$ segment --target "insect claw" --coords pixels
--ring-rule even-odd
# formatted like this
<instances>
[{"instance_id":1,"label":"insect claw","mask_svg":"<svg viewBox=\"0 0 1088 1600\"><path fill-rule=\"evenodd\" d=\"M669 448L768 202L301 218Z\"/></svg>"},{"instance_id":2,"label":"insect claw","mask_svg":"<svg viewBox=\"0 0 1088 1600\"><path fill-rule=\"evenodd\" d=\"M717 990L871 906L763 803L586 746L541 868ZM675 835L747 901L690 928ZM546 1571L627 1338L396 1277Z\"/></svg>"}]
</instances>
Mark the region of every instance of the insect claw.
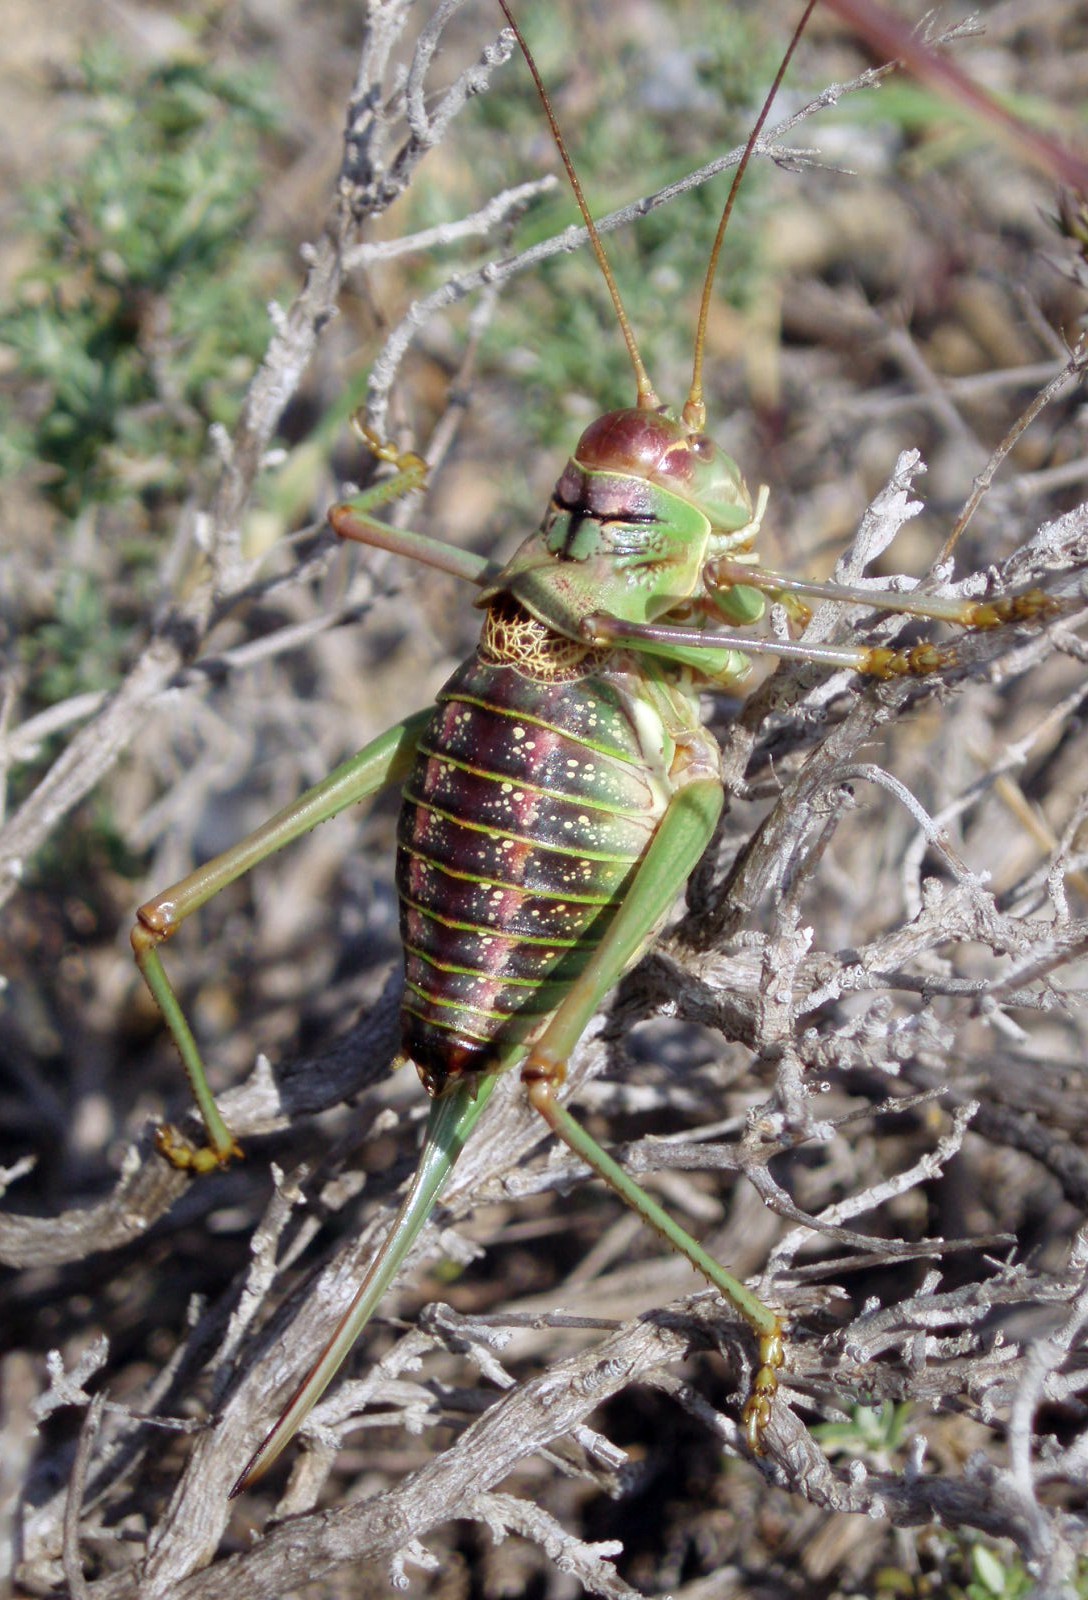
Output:
<instances>
[{"instance_id":1,"label":"insect claw","mask_svg":"<svg viewBox=\"0 0 1088 1600\"><path fill-rule=\"evenodd\" d=\"M1010 623L1051 619L1065 610L1062 602L1040 589L1036 588L1017 595L997 596L990 600L975 602L968 607L964 620L965 626L978 630L992 629Z\"/></svg>"},{"instance_id":2,"label":"insect claw","mask_svg":"<svg viewBox=\"0 0 1088 1600\"><path fill-rule=\"evenodd\" d=\"M398 471L419 472L425 477L428 463L415 451L401 451L395 443L385 440L363 420L365 413L357 412L352 418L352 427L359 439L377 460L394 467ZM423 478L417 487L422 487Z\"/></svg>"},{"instance_id":3,"label":"insect claw","mask_svg":"<svg viewBox=\"0 0 1088 1600\"><path fill-rule=\"evenodd\" d=\"M244 1159L244 1153L240 1145L232 1138L228 1147L220 1151L209 1145L195 1148L173 1124L160 1124L155 1131L155 1144L158 1151L175 1169L202 1174L225 1168L235 1159Z\"/></svg>"},{"instance_id":4,"label":"insect claw","mask_svg":"<svg viewBox=\"0 0 1088 1600\"><path fill-rule=\"evenodd\" d=\"M904 677L922 677L930 675L957 664L959 657L954 647L940 647L927 641L905 650L898 650L885 647L874 647L866 651L857 671L887 681Z\"/></svg>"},{"instance_id":5,"label":"insect claw","mask_svg":"<svg viewBox=\"0 0 1088 1600\"><path fill-rule=\"evenodd\" d=\"M779 1386L778 1374L784 1360L785 1346L782 1325L778 1323L774 1331L759 1338L760 1365L753 1380L751 1392L742 1413L746 1441L752 1453L757 1456L765 1454L763 1435L770 1421L773 1411L773 1402Z\"/></svg>"}]
</instances>

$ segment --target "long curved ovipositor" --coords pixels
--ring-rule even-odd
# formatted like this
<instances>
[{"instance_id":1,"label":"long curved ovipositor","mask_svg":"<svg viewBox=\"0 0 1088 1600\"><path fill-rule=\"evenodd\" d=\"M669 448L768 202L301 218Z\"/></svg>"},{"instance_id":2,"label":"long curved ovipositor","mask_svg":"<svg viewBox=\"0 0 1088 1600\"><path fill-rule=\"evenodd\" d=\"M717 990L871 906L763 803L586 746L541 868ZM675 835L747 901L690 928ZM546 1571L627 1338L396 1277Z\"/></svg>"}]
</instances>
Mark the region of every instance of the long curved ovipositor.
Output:
<instances>
[{"instance_id":1,"label":"long curved ovipositor","mask_svg":"<svg viewBox=\"0 0 1088 1600\"><path fill-rule=\"evenodd\" d=\"M420 1163L386 1237L353 1298L321 1354L243 1470L230 1491L230 1499L239 1496L276 1461L324 1393L373 1314L433 1210L435 1200L490 1097L498 1076L492 1076L477 1083L461 1082L452 1093L432 1103Z\"/></svg>"}]
</instances>

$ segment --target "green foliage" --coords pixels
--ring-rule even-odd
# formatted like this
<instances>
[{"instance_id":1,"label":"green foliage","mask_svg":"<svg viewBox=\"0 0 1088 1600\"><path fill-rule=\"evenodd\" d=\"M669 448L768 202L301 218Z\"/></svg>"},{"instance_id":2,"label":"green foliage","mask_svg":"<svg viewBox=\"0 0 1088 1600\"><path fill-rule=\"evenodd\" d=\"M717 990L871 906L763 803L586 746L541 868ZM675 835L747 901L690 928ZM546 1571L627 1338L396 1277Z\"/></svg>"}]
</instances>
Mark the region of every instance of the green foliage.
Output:
<instances>
[{"instance_id":1,"label":"green foliage","mask_svg":"<svg viewBox=\"0 0 1088 1600\"><path fill-rule=\"evenodd\" d=\"M0 342L14 354L17 378L2 402L7 443L0 467L6 473L34 466L55 505L69 515L93 502L181 493L190 464L206 449L206 425L234 419L245 380L267 341L268 264L249 236L259 195L260 139L275 125L258 80L196 63L175 63L142 72L107 46L86 59L81 87L89 101L85 148L72 169L34 184L22 197L21 224L35 250L11 303L0 306Z\"/></svg>"},{"instance_id":2,"label":"green foliage","mask_svg":"<svg viewBox=\"0 0 1088 1600\"><path fill-rule=\"evenodd\" d=\"M1035 1591L1035 1581L1025 1567L1019 1554L1011 1544L1004 1542L999 1545L980 1541L970 1544L965 1551L967 1572L963 1586L951 1584L947 1590L948 1600L1022 1600ZM1070 1600L1084 1600L1088 1595L1088 1560L1078 1563L1069 1592Z\"/></svg>"},{"instance_id":3,"label":"green foliage","mask_svg":"<svg viewBox=\"0 0 1088 1600\"><path fill-rule=\"evenodd\" d=\"M874 1574L874 1592L878 1600L1024 1600L1035 1591L1035 1583L1014 1546L1008 1541L969 1541L950 1535L938 1534L936 1538L938 1572L907 1570L900 1567L881 1567ZM1081 1560L1078 1565L1068 1592L1070 1600L1088 1600L1088 1561Z\"/></svg>"},{"instance_id":4,"label":"green foliage","mask_svg":"<svg viewBox=\"0 0 1088 1600\"><path fill-rule=\"evenodd\" d=\"M977 1544L970 1548L969 1558L972 1577L964 1590L965 1600L1018 1600L1029 1593L1034 1584L1016 1554L1006 1563L989 1545Z\"/></svg>"},{"instance_id":5,"label":"green foliage","mask_svg":"<svg viewBox=\"0 0 1088 1600\"><path fill-rule=\"evenodd\" d=\"M896 1404L887 1400L878 1407L857 1405L852 1408L849 1421L822 1424L812 1430L829 1454L837 1452L860 1458L887 1458L904 1444L913 1407L909 1404Z\"/></svg>"},{"instance_id":6,"label":"green foliage","mask_svg":"<svg viewBox=\"0 0 1088 1600\"><path fill-rule=\"evenodd\" d=\"M21 655L38 666L35 690L43 705L54 704L77 692L109 688L112 682L114 661L102 586L90 574L74 566L61 576L56 593L54 613L40 623L32 638L24 637L20 642Z\"/></svg>"},{"instance_id":7,"label":"green foliage","mask_svg":"<svg viewBox=\"0 0 1088 1600\"><path fill-rule=\"evenodd\" d=\"M77 84L81 121L65 123L55 141L56 168L26 188L16 212L22 239L20 278L0 308L0 348L7 347L0 401L0 475L23 480L13 497L33 491L19 517L49 535L23 542L17 555L31 573L41 557L51 568L48 589L28 581L17 644L26 707L46 706L82 692L111 688L159 578L162 536L173 531L179 505L193 494L195 464L208 457L208 425L231 425L269 334L267 302L277 289L276 256L256 237L265 141L277 123L260 78L187 59L143 69L105 45L85 58ZM48 760L55 750L50 740L37 759ZM32 775L16 775L16 794Z\"/></svg>"}]
</instances>

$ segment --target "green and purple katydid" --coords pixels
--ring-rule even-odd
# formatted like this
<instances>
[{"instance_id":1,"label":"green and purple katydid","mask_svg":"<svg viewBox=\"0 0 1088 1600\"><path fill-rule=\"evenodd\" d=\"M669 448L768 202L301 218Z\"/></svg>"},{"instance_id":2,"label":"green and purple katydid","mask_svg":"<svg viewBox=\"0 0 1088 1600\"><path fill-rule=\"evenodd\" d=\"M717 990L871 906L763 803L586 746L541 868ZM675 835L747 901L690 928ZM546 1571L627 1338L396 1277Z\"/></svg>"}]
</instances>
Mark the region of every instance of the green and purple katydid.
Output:
<instances>
[{"instance_id":1,"label":"green and purple katydid","mask_svg":"<svg viewBox=\"0 0 1088 1600\"><path fill-rule=\"evenodd\" d=\"M581 1127L558 1098L569 1056L606 995L652 941L710 840L723 802L718 747L700 718L700 695L743 679L754 650L824 662L884 678L935 671L950 655L927 644L909 650L791 645L723 631L757 622L772 598L801 614L805 597L861 599L871 607L984 627L1041 614L1050 603L1038 593L981 605L801 583L757 567L753 551L767 492L751 498L737 465L705 435L700 369L714 274L735 191L814 0L810 0L738 168L714 246L703 295L691 392L679 415L660 406L639 356L614 280L530 54L505 3L499 0L533 73L628 344L639 390L636 406L608 413L587 428L556 486L544 521L503 568L419 534L391 530L373 516L381 505L423 484L424 464L365 435L374 453L397 468L393 476L329 514L337 533L441 568L477 585L484 621L479 647L428 708L393 728L245 840L140 908L133 936L137 961L182 1054L206 1129L207 1144L195 1151L170 1129L160 1130L160 1148L173 1163L202 1171L226 1164L239 1150L212 1096L195 1041L162 966L158 949L190 914L252 866L324 820L391 784L404 785L397 867L406 973L401 1059L414 1063L432 1102L420 1163L391 1229L332 1338L234 1485L238 1494L277 1458L328 1385L392 1281L503 1072L518 1067L531 1104L569 1147L720 1292L757 1337L758 1359L744 1418L749 1445L758 1452L770 1416L784 1350L781 1318L704 1251Z\"/></svg>"}]
</instances>

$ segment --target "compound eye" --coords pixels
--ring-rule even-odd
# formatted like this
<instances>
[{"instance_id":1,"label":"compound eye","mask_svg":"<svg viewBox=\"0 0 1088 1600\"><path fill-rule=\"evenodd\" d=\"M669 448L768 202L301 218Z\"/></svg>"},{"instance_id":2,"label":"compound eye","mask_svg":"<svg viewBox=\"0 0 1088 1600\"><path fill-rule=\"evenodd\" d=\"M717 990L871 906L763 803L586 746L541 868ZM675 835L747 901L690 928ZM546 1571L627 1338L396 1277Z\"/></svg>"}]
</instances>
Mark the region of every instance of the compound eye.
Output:
<instances>
[{"instance_id":1,"label":"compound eye","mask_svg":"<svg viewBox=\"0 0 1088 1600\"><path fill-rule=\"evenodd\" d=\"M689 441L689 450L700 459L704 461L710 460L715 455L715 446L712 440L706 435L697 435Z\"/></svg>"}]
</instances>

